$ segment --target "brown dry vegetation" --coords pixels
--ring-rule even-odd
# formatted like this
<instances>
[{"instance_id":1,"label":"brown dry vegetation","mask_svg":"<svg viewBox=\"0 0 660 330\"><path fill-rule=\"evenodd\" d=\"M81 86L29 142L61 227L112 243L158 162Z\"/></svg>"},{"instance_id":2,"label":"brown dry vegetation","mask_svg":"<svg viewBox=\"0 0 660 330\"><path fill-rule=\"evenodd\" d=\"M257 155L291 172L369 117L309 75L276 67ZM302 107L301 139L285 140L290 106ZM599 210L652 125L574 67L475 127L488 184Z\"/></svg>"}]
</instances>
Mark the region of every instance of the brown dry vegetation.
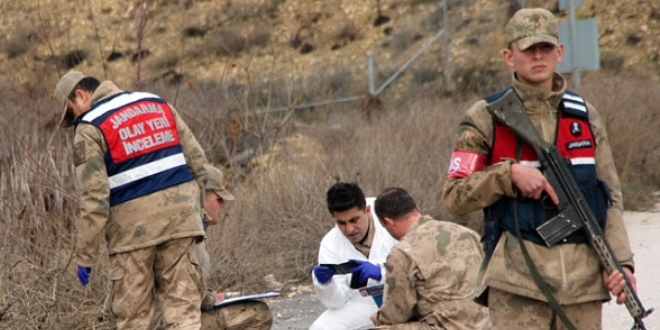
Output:
<instances>
[{"instance_id":1,"label":"brown dry vegetation","mask_svg":"<svg viewBox=\"0 0 660 330\"><path fill-rule=\"evenodd\" d=\"M152 51L155 55L141 64L147 77L161 76L169 78L141 86L175 103L207 152L208 159L226 170L229 185L239 199L228 205L226 221L208 230L208 246L214 264L210 287L249 291L266 289L265 275L272 274L283 284L285 291L298 281L309 281L309 273L315 262L319 239L333 225L323 202L327 187L338 180L357 181L369 196L388 186L401 186L409 190L428 214L479 229L479 213L460 219L452 218L440 203L440 193L456 127L468 105L482 94L504 86L509 74L497 60L497 47L484 36L472 47L487 54L485 59L455 66L456 97L443 98L441 59L432 55L420 59L402 79L407 82L387 91L380 99L296 110L264 112L267 108L346 95L362 95L366 86L350 65L327 68L319 55L320 66L292 76L269 75L264 80L257 64L239 64L244 81L224 83L236 65L220 59L213 66L198 48L199 68L184 69L195 59L183 59L175 52ZM58 40L57 49L77 43L74 39L47 39L63 32L61 26L44 35L42 26L22 25L2 44L14 76L1 82L0 120L0 255L0 329L113 329L101 311L106 290L106 263L103 259L94 268L90 285L83 289L76 279L74 253L77 200L71 153L72 132L53 128L54 107L50 94L59 73L52 61L72 63L80 52L45 60L39 50ZM660 137L656 133L660 123L660 84L651 68L658 68L652 59L635 73L623 51L615 47L605 50L603 72L585 74L580 92L596 106L606 121L615 158L623 183L626 207L644 209L660 184ZM301 43L283 56L290 62L300 61L300 48L322 29L315 22L337 22L324 38L344 49L355 46L354 40L373 38L364 25L332 18L330 5L312 1L317 11L307 11L294 7L302 2L250 0L225 7L237 21L250 21L255 15L264 20L292 6L298 15L293 25L269 29L236 30L228 27L190 24L178 31L194 38L215 34L225 41L206 45L220 56L268 47L281 29L290 32L284 43ZM104 34L100 42L107 58L110 48L120 51L124 59L109 63L105 71L95 45L83 50L87 60L72 66L118 77L121 88L133 89L137 67L129 62L131 37L119 47ZM396 50L419 44L413 27L388 23L396 29L389 39L377 40ZM398 7L382 1L385 14L410 18L431 2L417 0ZM64 6L89 22L119 10L111 4L90 10L85 6ZM208 1L155 1L167 10L156 15L174 14L176 8L202 6L212 16ZM501 23L505 18L491 15L470 26L485 30ZM43 24L65 24L67 14L57 11L48 19L34 20ZM458 22L472 5L486 5L477 0L452 8ZM144 41L148 43L159 34L155 23ZM0 9L15 10L18 2L3 2ZM638 44L646 44L645 33L631 30L628 34L642 36ZM202 79L197 70L205 70L216 79ZM603 35L603 42L613 43L614 32ZM124 14L130 22L136 17L133 8ZM610 8L595 8L605 17ZM631 20L648 14L627 14ZM132 32L123 30L117 36L129 36ZM308 18L305 12L318 12ZM87 32L95 30L87 24Z\"/></svg>"}]
</instances>

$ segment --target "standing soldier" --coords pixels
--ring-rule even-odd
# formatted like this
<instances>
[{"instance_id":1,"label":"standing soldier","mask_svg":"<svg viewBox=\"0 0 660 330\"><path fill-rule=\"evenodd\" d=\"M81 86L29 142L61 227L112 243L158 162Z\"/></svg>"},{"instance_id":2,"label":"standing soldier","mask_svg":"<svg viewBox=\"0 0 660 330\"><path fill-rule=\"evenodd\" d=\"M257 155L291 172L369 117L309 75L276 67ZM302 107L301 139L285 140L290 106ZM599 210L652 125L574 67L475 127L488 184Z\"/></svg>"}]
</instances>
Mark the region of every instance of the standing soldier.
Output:
<instances>
[{"instance_id":1,"label":"standing soldier","mask_svg":"<svg viewBox=\"0 0 660 330\"><path fill-rule=\"evenodd\" d=\"M106 306L116 320L118 329L148 329L155 302L163 309L164 329L200 329L200 305L205 288L199 263L192 248L205 237L200 217L200 187L207 177L206 161L203 151L189 129L172 106L154 94L122 91L110 81L103 82L77 71L70 71L61 78L55 89L55 99L64 109L61 123L63 127L75 126L74 147L74 164L80 187L80 214L76 252L77 274L83 286L88 284L92 268L96 264L101 243L104 238L109 252L111 289Z\"/></svg>"},{"instance_id":2,"label":"standing soldier","mask_svg":"<svg viewBox=\"0 0 660 330\"><path fill-rule=\"evenodd\" d=\"M591 210L596 216L624 271L634 287L634 263L623 219L623 205L620 182L614 164L603 120L594 107L577 94L566 90L567 80L555 71L564 54L564 46L558 42L558 21L548 9L520 9L506 24L506 48L502 52L504 62L513 69L512 86L472 105L460 126L443 191L443 202L452 214L461 215L483 208L485 216L485 242L488 265L484 275L489 311L494 326L499 329L562 329L569 322L579 329L602 329L602 301L610 300L608 290L617 297L617 303L624 303L624 276L616 271L608 275L601 269L598 258L582 231L576 231L557 245L547 247L535 229L556 214L557 195L540 170L540 164L533 149L516 137L510 128L495 122L485 106L512 88L523 103L526 113L544 140L555 144L563 157L570 161L570 169ZM531 258L527 262L524 256L526 250ZM548 291L541 290L544 282ZM534 267L539 273L534 277Z\"/></svg>"}]
</instances>

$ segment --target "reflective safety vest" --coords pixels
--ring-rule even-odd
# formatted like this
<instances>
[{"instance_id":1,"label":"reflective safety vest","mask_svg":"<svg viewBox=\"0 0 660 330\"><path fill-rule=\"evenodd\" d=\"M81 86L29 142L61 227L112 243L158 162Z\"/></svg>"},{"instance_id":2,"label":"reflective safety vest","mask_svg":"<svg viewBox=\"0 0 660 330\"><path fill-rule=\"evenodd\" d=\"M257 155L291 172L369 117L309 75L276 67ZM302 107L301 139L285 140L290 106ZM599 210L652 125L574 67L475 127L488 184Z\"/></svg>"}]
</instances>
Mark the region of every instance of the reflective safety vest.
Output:
<instances>
[{"instance_id":1,"label":"reflective safety vest","mask_svg":"<svg viewBox=\"0 0 660 330\"><path fill-rule=\"evenodd\" d=\"M560 153L567 161L571 173L601 227L604 228L607 216L607 209L612 199L606 183L598 180L595 159L596 142L589 122L586 103L579 95L566 91L559 105L555 140L554 144ZM516 235L514 208L517 208L517 220L523 239L539 244L545 244L535 229L559 213L558 210L548 197L537 200L523 197L513 198L505 196L484 210L487 227L487 235L492 235L495 243L503 229ZM520 140L510 128L494 120L493 146L488 161L488 166L506 159L516 159L519 164L541 169L541 165L533 148ZM587 238L581 229L564 238L563 243L578 243L587 242ZM486 102L493 102L507 90L486 97ZM489 237L485 237L487 248Z\"/></svg>"},{"instance_id":2,"label":"reflective safety vest","mask_svg":"<svg viewBox=\"0 0 660 330\"><path fill-rule=\"evenodd\" d=\"M106 141L108 148L105 160L110 188L110 206L115 205L189 181L194 179L188 168L181 146L173 112L166 102L154 94L139 92L124 92L94 104L81 118L79 122L86 122L100 129Z\"/></svg>"}]
</instances>

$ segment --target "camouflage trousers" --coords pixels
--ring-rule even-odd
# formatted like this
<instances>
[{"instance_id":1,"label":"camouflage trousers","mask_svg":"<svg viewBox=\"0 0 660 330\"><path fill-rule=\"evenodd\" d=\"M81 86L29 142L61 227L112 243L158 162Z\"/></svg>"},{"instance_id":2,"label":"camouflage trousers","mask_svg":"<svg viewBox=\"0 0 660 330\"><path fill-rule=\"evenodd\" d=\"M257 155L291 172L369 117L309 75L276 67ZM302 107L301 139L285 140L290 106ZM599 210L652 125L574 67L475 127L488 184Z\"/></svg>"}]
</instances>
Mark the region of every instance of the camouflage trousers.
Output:
<instances>
[{"instance_id":1,"label":"camouflage trousers","mask_svg":"<svg viewBox=\"0 0 660 330\"><path fill-rule=\"evenodd\" d=\"M548 303L541 301L524 297L489 287L488 302L490 317L495 329L501 330L516 329L541 330L565 330L566 328ZM582 330L602 330L602 301L596 301L571 305L561 305L562 310L577 329Z\"/></svg>"},{"instance_id":2,"label":"camouflage trousers","mask_svg":"<svg viewBox=\"0 0 660 330\"><path fill-rule=\"evenodd\" d=\"M219 307L213 309L202 313L202 330L267 330L271 328L273 320L272 312L266 303L258 300L249 300Z\"/></svg>"},{"instance_id":3,"label":"camouflage trousers","mask_svg":"<svg viewBox=\"0 0 660 330\"><path fill-rule=\"evenodd\" d=\"M215 302L215 297L212 291L207 291L205 295L203 304L207 308L202 308L201 323L201 330L267 330L271 328L273 320L272 312L266 303L258 300L249 300L219 307L212 307ZM154 314L149 330L164 330L163 324L162 312L157 308Z\"/></svg>"},{"instance_id":4,"label":"camouflage trousers","mask_svg":"<svg viewBox=\"0 0 660 330\"><path fill-rule=\"evenodd\" d=\"M211 291L206 290L202 301L197 308L204 310L201 315L201 329L206 330L267 330L271 328L273 319L272 314L267 304L261 301L253 300L227 305L221 307L213 308L215 301L215 294ZM192 247L192 253L199 262L205 281L210 275L210 259L207 251L204 242L199 242ZM165 329L163 325L163 314L159 307L155 306L152 322L148 329L153 330L160 330Z\"/></svg>"},{"instance_id":5,"label":"camouflage trousers","mask_svg":"<svg viewBox=\"0 0 660 330\"><path fill-rule=\"evenodd\" d=\"M168 241L159 245L110 256L111 267L110 272L111 289L105 307L115 319L119 330L130 329L148 329L156 304L163 312L163 329L198 330L201 326L201 312L199 307L205 288L200 266L196 256L193 252L193 246L196 238L182 238Z\"/></svg>"}]
</instances>

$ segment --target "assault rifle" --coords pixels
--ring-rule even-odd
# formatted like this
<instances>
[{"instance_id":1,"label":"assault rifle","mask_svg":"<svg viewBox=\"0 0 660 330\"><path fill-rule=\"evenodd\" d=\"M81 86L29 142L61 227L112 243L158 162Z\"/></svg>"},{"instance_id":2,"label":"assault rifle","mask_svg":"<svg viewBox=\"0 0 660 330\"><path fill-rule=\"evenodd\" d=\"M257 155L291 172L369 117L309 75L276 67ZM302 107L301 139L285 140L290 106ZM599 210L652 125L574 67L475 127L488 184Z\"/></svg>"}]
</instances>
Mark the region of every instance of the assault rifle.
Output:
<instances>
[{"instance_id":1,"label":"assault rifle","mask_svg":"<svg viewBox=\"0 0 660 330\"><path fill-rule=\"evenodd\" d=\"M562 157L555 146L544 141L540 136L528 117L520 99L513 89L509 89L504 95L497 100L487 105L487 109L496 120L510 128L515 134L534 149L539 159L546 178L558 196L559 202L557 206L560 213L535 229L549 248L581 228L597 254L601 264L609 274L616 270L623 275L625 282L625 304L634 321L633 329L645 330L642 319L650 314L654 309L645 310L639 298L633 289L630 282L618 261L615 257L612 249L567 166L567 160Z\"/></svg>"}]
</instances>

